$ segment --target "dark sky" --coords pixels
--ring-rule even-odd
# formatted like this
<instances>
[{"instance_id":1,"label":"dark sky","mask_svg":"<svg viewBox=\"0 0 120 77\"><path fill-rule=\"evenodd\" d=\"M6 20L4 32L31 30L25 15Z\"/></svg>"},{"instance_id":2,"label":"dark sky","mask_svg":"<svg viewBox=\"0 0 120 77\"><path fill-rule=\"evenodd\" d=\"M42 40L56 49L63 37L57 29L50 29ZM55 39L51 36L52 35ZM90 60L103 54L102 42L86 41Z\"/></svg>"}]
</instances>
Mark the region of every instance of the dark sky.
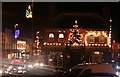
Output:
<instances>
[{"instance_id":1,"label":"dark sky","mask_svg":"<svg viewBox=\"0 0 120 77\"><path fill-rule=\"evenodd\" d=\"M105 18L106 18L106 20L111 16L113 20L112 26L113 34L113 39L120 41L120 29L118 25L120 24L118 17L119 19L119 3L112 3L108 2L104 3L88 2L85 3L81 2L59 2L55 3L51 2L37 2L33 3L33 13L33 19L28 19L25 17L25 13L28 5L32 3L24 2L3 2L2 5L2 21L3 27L7 27L13 30L14 30L14 26L17 22L19 25L19 27L18 27L21 31L21 36L31 36L31 29L33 29L33 33L34 33L38 30L42 31L42 30L46 28L57 27L62 27L57 25L52 26L51 23L52 20L56 18L56 17L62 13L96 13ZM68 28L70 27L68 26L67 26Z\"/></svg>"}]
</instances>

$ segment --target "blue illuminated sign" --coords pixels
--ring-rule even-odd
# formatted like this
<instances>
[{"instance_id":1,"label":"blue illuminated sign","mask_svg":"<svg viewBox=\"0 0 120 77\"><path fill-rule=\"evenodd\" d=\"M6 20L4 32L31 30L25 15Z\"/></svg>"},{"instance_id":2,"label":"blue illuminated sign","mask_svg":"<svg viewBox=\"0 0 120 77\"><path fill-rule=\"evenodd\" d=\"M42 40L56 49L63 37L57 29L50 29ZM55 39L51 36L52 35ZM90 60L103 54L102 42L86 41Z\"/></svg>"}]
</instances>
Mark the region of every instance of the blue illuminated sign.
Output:
<instances>
[{"instance_id":1,"label":"blue illuminated sign","mask_svg":"<svg viewBox=\"0 0 120 77\"><path fill-rule=\"evenodd\" d=\"M15 38L18 38L19 34L20 34L20 30L15 30Z\"/></svg>"}]
</instances>

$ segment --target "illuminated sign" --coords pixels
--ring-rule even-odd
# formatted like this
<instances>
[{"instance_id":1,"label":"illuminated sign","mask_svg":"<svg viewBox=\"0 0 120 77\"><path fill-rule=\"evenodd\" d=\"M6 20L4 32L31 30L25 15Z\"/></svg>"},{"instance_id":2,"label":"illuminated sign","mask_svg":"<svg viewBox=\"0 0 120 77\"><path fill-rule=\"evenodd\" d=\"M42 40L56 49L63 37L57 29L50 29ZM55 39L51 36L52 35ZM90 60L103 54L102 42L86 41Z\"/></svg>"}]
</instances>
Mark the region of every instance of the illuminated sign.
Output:
<instances>
[{"instance_id":1,"label":"illuminated sign","mask_svg":"<svg viewBox=\"0 0 120 77\"><path fill-rule=\"evenodd\" d=\"M15 30L15 38L18 38L19 34L20 34L20 30Z\"/></svg>"},{"instance_id":2,"label":"illuminated sign","mask_svg":"<svg viewBox=\"0 0 120 77\"><path fill-rule=\"evenodd\" d=\"M29 4L27 11L26 9L26 18L32 18L32 14L31 7Z\"/></svg>"},{"instance_id":3,"label":"illuminated sign","mask_svg":"<svg viewBox=\"0 0 120 77\"><path fill-rule=\"evenodd\" d=\"M17 49L22 49L20 50L24 49L22 50L26 49L26 41L17 41Z\"/></svg>"}]
</instances>

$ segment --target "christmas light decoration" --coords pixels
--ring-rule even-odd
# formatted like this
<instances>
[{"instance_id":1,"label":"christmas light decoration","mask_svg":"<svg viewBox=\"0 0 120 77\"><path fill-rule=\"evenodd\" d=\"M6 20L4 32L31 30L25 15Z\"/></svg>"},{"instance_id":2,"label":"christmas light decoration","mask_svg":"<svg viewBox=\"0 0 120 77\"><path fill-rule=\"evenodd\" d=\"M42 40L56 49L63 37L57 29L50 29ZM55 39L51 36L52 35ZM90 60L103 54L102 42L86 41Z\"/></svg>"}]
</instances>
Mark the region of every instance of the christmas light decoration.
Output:
<instances>
[{"instance_id":1,"label":"christmas light decoration","mask_svg":"<svg viewBox=\"0 0 120 77\"><path fill-rule=\"evenodd\" d=\"M110 27L112 27L111 22L112 24L112 19L110 19L110 24L109 35L109 42L108 40L110 49L111 47L111 39L112 35L111 37L112 32L112 28Z\"/></svg>"},{"instance_id":2,"label":"christmas light decoration","mask_svg":"<svg viewBox=\"0 0 120 77\"><path fill-rule=\"evenodd\" d=\"M73 46L77 45L77 47L79 43L80 44L82 40L81 37L82 39L82 34L81 33L79 28L78 30L77 20L75 20L75 25L73 25L73 29L70 29L70 32L68 40L69 42L67 43L73 44Z\"/></svg>"},{"instance_id":3,"label":"christmas light decoration","mask_svg":"<svg viewBox=\"0 0 120 77\"><path fill-rule=\"evenodd\" d=\"M99 39L99 43L102 43L102 44L99 44L95 45L95 46L99 45L97 46L102 46L104 45L102 45L104 42L106 45L105 44L104 46L108 46L109 44L109 36L107 35L107 31L87 31L87 34L85 36L85 41L86 47L89 43L94 43L96 37L97 38ZM91 35L91 39L90 37ZM92 41L93 39L93 42ZM93 46L93 45L92 44L92 46Z\"/></svg>"},{"instance_id":4,"label":"christmas light decoration","mask_svg":"<svg viewBox=\"0 0 120 77\"><path fill-rule=\"evenodd\" d=\"M29 4L27 11L26 9L26 18L32 18L32 14L31 7Z\"/></svg>"}]
</instances>

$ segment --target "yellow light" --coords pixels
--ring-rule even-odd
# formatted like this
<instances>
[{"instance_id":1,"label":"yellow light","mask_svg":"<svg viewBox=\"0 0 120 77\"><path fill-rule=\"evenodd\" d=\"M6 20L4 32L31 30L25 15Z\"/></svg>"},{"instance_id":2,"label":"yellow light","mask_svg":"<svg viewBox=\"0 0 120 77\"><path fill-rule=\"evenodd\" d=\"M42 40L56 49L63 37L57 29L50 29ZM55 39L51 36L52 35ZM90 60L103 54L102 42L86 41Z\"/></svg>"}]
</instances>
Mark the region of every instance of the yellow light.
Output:
<instances>
[{"instance_id":1,"label":"yellow light","mask_svg":"<svg viewBox=\"0 0 120 77\"><path fill-rule=\"evenodd\" d=\"M98 37L100 35L100 31L98 31Z\"/></svg>"},{"instance_id":2,"label":"yellow light","mask_svg":"<svg viewBox=\"0 0 120 77\"><path fill-rule=\"evenodd\" d=\"M17 41L17 44L21 43L26 44L26 41Z\"/></svg>"},{"instance_id":3,"label":"yellow light","mask_svg":"<svg viewBox=\"0 0 120 77\"><path fill-rule=\"evenodd\" d=\"M100 46L100 44L97 45Z\"/></svg>"},{"instance_id":4,"label":"yellow light","mask_svg":"<svg viewBox=\"0 0 120 77\"><path fill-rule=\"evenodd\" d=\"M110 22L112 22L112 19L110 19Z\"/></svg>"},{"instance_id":5,"label":"yellow light","mask_svg":"<svg viewBox=\"0 0 120 77\"><path fill-rule=\"evenodd\" d=\"M61 45L61 43L58 44Z\"/></svg>"},{"instance_id":6,"label":"yellow light","mask_svg":"<svg viewBox=\"0 0 120 77\"><path fill-rule=\"evenodd\" d=\"M75 43L72 45L75 46Z\"/></svg>"},{"instance_id":7,"label":"yellow light","mask_svg":"<svg viewBox=\"0 0 120 77\"><path fill-rule=\"evenodd\" d=\"M70 44L67 45L70 46Z\"/></svg>"},{"instance_id":8,"label":"yellow light","mask_svg":"<svg viewBox=\"0 0 120 77\"><path fill-rule=\"evenodd\" d=\"M97 44L94 45L97 46Z\"/></svg>"},{"instance_id":9,"label":"yellow light","mask_svg":"<svg viewBox=\"0 0 120 77\"><path fill-rule=\"evenodd\" d=\"M46 42L44 42L43 45L46 45Z\"/></svg>"},{"instance_id":10,"label":"yellow light","mask_svg":"<svg viewBox=\"0 0 120 77\"><path fill-rule=\"evenodd\" d=\"M55 44L58 45L58 43Z\"/></svg>"},{"instance_id":11,"label":"yellow light","mask_svg":"<svg viewBox=\"0 0 120 77\"><path fill-rule=\"evenodd\" d=\"M87 47L88 43L87 40L88 32L85 36L85 44Z\"/></svg>"},{"instance_id":12,"label":"yellow light","mask_svg":"<svg viewBox=\"0 0 120 77\"><path fill-rule=\"evenodd\" d=\"M55 43L52 44L55 45Z\"/></svg>"},{"instance_id":13,"label":"yellow light","mask_svg":"<svg viewBox=\"0 0 120 77\"><path fill-rule=\"evenodd\" d=\"M91 46L91 44L88 45Z\"/></svg>"},{"instance_id":14,"label":"yellow light","mask_svg":"<svg viewBox=\"0 0 120 77\"><path fill-rule=\"evenodd\" d=\"M32 18L32 15L30 14L25 16L27 17L25 18Z\"/></svg>"},{"instance_id":15,"label":"yellow light","mask_svg":"<svg viewBox=\"0 0 120 77\"><path fill-rule=\"evenodd\" d=\"M59 38L64 38L64 34L60 33L62 34L59 34Z\"/></svg>"},{"instance_id":16,"label":"yellow light","mask_svg":"<svg viewBox=\"0 0 120 77\"><path fill-rule=\"evenodd\" d=\"M104 46L107 46L105 43Z\"/></svg>"},{"instance_id":17,"label":"yellow light","mask_svg":"<svg viewBox=\"0 0 120 77\"><path fill-rule=\"evenodd\" d=\"M52 33L50 33L49 36L49 38L54 38L54 34Z\"/></svg>"},{"instance_id":18,"label":"yellow light","mask_svg":"<svg viewBox=\"0 0 120 77\"><path fill-rule=\"evenodd\" d=\"M40 31L37 31L37 35L39 32Z\"/></svg>"},{"instance_id":19,"label":"yellow light","mask_svg":"<svg viewBox=\"0 0 120 77\"><path fill-rule=\"evenodd\" d=\"M95 54L98 55L101 53L97 51L96 50Z\"/></svg>"},{"instance_id":20,"label":"yellow light","mask_svg":"<svg viewBox=\"0 0 120 77\"><path fill-rule=\"evenodd\" d=\"M111 45L109 45L109 48L111 48Z\"/></svg>"},{"instance_id":21,"label":"yellow light","mask_svg":"<svg viewBox=\"0 0 120 77\"><path fill-rule=\"evenodd\" d=\"M88 46L88 44L84 44L87 46Z\"/></svg>"},{"instance_id":22,"label":"yellow light","mask_svg":"<svg viewBox=\"0 0 120 77\"><path fill-rule=\"evenodd\" d=\"M46 44L49 45L49 43Z\"/></svg>"},{"instance_id":23,"label":"yellow light","mask_svg":"<svg viewBox=\"0 0 120 77\"><path fill-rule=\"evenodd\" d=\"M52 43L49 44L52 45Z\"/></svg>"}]
</instances>

